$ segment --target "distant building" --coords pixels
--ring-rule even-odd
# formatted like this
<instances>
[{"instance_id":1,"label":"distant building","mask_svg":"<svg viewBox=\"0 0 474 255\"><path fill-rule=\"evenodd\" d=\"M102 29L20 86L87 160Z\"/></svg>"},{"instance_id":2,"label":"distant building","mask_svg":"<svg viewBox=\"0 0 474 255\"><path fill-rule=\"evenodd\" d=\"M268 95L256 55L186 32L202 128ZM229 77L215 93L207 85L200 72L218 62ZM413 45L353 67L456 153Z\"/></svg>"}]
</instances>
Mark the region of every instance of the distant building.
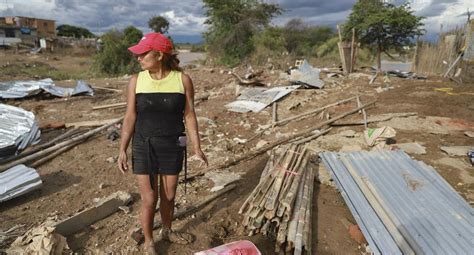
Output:
<instances>
[{"instance_id":1,"label":"distant building","mask_svg":"<svg viewBox=\"0 0 474 255\"><path fill-rule=\"evenodd\" d=\"M30 44L38 45L39 40L43 39L48 41L52 41L56 36L56 26L54 20L50 20L34 18L30 17L14 16L10 16L8 17L0 17L0 45L10 45L21 42L25 43Z\"/></svg>"}]
</instances>

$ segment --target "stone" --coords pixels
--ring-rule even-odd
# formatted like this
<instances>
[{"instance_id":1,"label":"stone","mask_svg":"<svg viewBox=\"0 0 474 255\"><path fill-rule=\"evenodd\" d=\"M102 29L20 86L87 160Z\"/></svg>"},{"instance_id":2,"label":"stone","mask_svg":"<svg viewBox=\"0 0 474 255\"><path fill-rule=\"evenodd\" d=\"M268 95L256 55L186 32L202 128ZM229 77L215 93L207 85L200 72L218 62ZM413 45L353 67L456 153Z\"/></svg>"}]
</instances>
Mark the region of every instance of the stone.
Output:
<instances>
[{"instance_id":1,"label":"stone","mask_svg":"<svg viewBox=\"0 0 474 255\"><path fill-rule=\"evenodd\" d=\"M365 238L358 225L350 225L349 228L349 234L353 240L354 240L359 244L367 244L367 242Z\"/></svg>"},{"instance_id":2,"label":"stone","mask_svg":"<svg viewBox=\"0 0 474 255\"><path fill-rule=\"evenodd\" d=\"M474 148L474 146L443 146L439 148L450 156L467 156L468 151L473 148Z\"/></svg>"},{"instance_id":3,"label":"stone","mask_svg":"<svg viewBox=\"0 0 474 255\"><path fill-rule=\"evenodd\" d=\"M395 148L397 148L402 150L409 154L413 154L420 155L426 154L426 147L423 146L418 143L402 143L400 144L395 144L390 147Z\"/></svg>"},{"instance_id":4,"label":"stone","mask_svg":"<svg viewBox=\"0 0 474 255\"><path fill-rule=\"evenodd\" d=\"M260 140L258 143L257 141L256 148L257 149L261 148L269 143L269 142L264 140Z\"/></svg>"}]
</instances>

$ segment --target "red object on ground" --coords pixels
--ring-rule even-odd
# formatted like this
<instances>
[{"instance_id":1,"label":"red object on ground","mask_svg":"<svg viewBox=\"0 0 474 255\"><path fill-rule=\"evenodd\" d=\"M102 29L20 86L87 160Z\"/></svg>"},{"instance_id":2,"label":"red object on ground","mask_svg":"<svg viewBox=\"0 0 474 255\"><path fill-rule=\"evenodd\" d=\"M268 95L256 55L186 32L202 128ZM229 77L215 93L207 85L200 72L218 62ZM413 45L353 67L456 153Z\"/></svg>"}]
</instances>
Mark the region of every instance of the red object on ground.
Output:
<instances>
[{"instance_id":1,"label":"red object on ground","mask_svg":"<svg viewBox=\"0 0 474 255\"><path fill-rule=\"evenodd\" d=\"M261 255L261 253L253 243L247 240L242 240L234 242L225 244L208 250L195 253L193 254L196 255Z\"/></svg>"},{"instance_id":2,"label":"red object on ground","mask_svg":"<svg viewBox=\"0 0 474 255\"><path fill-rule=\"evenodd\" d=\"M365 238L358 225L350 225L349 228L349 233L352 239L354 239L357 243L362 244L367 244L367 242Z\"/></svg>"}]
</instances>

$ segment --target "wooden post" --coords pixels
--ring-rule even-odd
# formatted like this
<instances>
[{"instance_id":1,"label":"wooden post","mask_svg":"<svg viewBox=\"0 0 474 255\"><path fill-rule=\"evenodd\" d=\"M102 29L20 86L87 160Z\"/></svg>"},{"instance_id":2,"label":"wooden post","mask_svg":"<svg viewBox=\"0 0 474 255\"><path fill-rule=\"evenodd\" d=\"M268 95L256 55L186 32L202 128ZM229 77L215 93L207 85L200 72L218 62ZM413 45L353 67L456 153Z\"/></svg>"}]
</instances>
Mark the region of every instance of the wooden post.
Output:
<instances>
[{"instance_id":1,"label":"wooden post","mask_svg":"<svg viewBox=\"0 0 474 255\"><path fill-rule=\"evenodd\" d=\"M346 64L344 51L342 38L341 31L339 25L337 25L337 28L339 37L339 41L338 45L341 61L341 62L343 69L343 74L346 75L348 73L347 66Z\"/></svg>"},{"instance_id":2,"label":"wooden post","mask_svg":"<svg viewBox=\"0 0 474 255\"><path fill-rule=\"evenodd\" d=\"M351 58L349 73L352 73L354 69L353 65L354 63L355 53L355 49L354 45L355 41L355 28L352 28L352 32L351 49Z\"/></svg>"}]
</instances>

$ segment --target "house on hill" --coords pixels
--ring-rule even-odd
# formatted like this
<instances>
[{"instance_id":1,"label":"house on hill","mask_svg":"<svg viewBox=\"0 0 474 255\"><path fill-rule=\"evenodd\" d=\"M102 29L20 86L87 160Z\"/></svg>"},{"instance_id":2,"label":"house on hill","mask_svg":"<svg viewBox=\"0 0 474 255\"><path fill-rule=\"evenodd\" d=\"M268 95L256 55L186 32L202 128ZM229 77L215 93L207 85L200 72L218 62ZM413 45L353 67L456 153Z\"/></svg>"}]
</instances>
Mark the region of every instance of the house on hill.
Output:
<instances>
[{"instance_id":1,"label":"house on hill","mask_svg":"<svg viewBox=\"0 0 474 255\"><path fill-rule=\"evenodd\" d=\"M40 19L31 17L13 16L9 16L7 17L0 17L0 46L10 46L19 43L23 43L42 47L43 48L51 48L51 42L56 38L56 27L55 20Z\"/></svg>"}]
</instances>

